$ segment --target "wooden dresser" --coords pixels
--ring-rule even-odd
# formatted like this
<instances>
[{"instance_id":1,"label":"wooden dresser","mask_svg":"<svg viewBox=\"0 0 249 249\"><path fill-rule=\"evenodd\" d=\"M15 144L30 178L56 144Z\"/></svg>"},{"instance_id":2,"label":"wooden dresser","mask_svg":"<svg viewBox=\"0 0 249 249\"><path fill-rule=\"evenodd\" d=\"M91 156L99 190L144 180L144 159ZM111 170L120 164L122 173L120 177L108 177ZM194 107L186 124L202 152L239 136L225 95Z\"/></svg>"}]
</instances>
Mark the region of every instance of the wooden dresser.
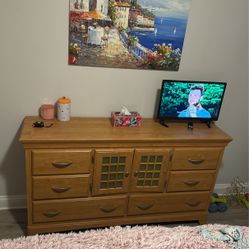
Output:
<instances>
[{"instance_id":1,"label":"wooden dresser","mask_svg":"<svg viewBox=\"0 0 249 249\"><path fill-rule=\"evenodd\" d=\"M194 130L187 130L186 124L180 123L170 123L168 129L151 119L144 119L141 128L113 128L109 118L72 118L70 122L49 121L44 124L54 123L51 128L33 128L32 123L40 119L36 117L26 117L23 123L20 139L25 149L26 162L28 219L27 234L43 233L94 227L99 227L126 224L153 223L196 220L201 224L205 223L207 216L207 211L225 146L233 139L213 124L210 129L204 124L195 124Z\"/></svg>"}]
</instances>

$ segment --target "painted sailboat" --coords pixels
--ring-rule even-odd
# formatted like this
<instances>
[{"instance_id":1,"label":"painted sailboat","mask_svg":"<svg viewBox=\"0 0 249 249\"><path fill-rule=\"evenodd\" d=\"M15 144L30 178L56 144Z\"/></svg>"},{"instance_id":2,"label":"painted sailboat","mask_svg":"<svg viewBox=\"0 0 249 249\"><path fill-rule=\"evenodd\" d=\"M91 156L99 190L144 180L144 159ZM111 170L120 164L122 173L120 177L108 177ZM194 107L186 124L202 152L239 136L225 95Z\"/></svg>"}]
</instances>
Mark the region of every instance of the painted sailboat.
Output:
<instances>
[{"instance_id":1,"label":"painted sailboat","mask_svg":"<svg viewBox=\"0 0 249 249\"><path fill-rule=\"evenodd\" d=\"M154 30L154 34L156 37L157 33L157 28L155 28Z\"/></svg>"},{"instance_id":2,"label":"painted sailboat","mask_svg":"<svg viewBox=\"0 0 249 249\"><path fill-rule=\"evenodd\" d=\"M173 33L175 36L176 32L176 28L175 26Z\"/></svg>"}]
</instances>

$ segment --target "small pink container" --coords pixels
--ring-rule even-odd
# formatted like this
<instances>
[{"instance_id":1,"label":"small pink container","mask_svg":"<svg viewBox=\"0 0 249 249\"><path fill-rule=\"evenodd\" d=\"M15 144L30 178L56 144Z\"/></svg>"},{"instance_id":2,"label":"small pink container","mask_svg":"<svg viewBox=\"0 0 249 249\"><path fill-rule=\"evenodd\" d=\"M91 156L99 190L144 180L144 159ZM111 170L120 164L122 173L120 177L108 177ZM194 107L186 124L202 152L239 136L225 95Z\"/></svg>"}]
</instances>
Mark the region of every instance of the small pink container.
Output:
<instances>
[{"instance_id":1,"label":"small pink container","mask_svg":"<svg viewBox=\"0 0 249 249\"><path fill-rule=\"evenodd\" d=\"M43 104L42 106L41 104L40 110L40 114L43 119L47 120L54 119L55 113L55 109L54 105L50 104Z\"/></svg>"}]
</instances>

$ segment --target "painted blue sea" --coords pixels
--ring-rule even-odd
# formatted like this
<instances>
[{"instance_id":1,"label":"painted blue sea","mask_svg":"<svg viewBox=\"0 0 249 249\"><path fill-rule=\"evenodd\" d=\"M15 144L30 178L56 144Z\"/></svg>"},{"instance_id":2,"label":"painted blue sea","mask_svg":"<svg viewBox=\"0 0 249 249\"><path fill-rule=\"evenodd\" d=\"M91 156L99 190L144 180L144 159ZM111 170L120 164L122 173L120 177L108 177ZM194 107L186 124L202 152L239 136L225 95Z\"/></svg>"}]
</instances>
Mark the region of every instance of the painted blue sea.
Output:
<instances>
[{"instance_id":1,"label":"painted blue sea","mask_svg":"<svg viewBox=\"0 0 249 249\"><path fill-rule=\"evenodd\" d=\"M161 44L163 43L168 44L172 44L172 48L174 49L178 48L182 51L183 44L187 25L187 19L183 19L168 17L156 17L155 22L155 32L154 32L132 31L128 33L135 36L139 39L139 43L145 47L154 50L154 44Z\"/></svg>"}]
</instances>

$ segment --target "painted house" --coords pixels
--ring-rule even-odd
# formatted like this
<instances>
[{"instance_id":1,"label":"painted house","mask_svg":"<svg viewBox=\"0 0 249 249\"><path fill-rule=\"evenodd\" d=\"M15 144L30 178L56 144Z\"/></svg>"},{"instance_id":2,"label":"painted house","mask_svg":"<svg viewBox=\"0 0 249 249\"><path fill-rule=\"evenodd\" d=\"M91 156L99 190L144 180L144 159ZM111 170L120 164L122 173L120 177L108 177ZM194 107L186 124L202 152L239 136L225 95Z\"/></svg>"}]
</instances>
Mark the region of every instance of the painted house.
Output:
<instances>
[{"instance_id":1,"label":"painted house","mask_svg":"<svg viewBox=\"0 0 249 249\"><path fill-rule=\"evenodd\" d=\"M154 18L149 17L142 15L137 15L137 25L140 26L150 27L154 27Z\"/></svg>"},{"instance_id":2,"label":"painted house","mask_svg":"<svg viewBox=\"0 0 249 249\"><path fill-rule=\"evenodd\" d=\"M89 0L70 0L70 10L73 11L81 11L88 12L89 10Z\"/></svg>"},{"instance_id":3,"label":"painted house","mask_svg":"<svg viewBox=\"0 0 249 249\"><path fill-rule=\"evenodd\" d=\"M133 9L130 9L129 17L129 21L132 26L149 27L154 27L154 23L155 19L153 17L145 16L141 10L139 9L131 8Z\"/></svg>"},{"instance_id":4,"label":"painted house","mask_svg":"<svg viewBox=\"0 0 249 249\"><path fill-rule=\"evenodd\" d=\"M98 11L105 15L106 17L108 13L108 0L97 0L96 9L96 11Z\"/></svg>"},{"instance_id":5,"label":"painted house","mask_svg":"<svg viewBox=\"0 0 249 249\"><path fill-rule=\"evenodd\" d=\"M89 10L92 11L97 11L105 15L106 17L108 13L108 0L89 0Z\"/></svg>"},{"instance_id":6,"label":"painted house","mask_svg":"<svg viewBox=\"0 0 249 249\"><path fill-rule=\"evenodd\" d=\"M134 7L132 7L129 12L129 22L131 26L136 26L137 24L137 17L138 15L142 15L142 14L141 10L137 9Z\"/></svg>"},{"instance_id":7,"label":"painted house","mask_svg":"<svg viewBox=\"0 0 249 249\"><path fill-rule=\"evenodd\" d=\"M127 28L128 26L129 16L130 4L126 2L115 2L114 4L117 16L116 21L115 19L114 23L116 27L120 27Z\"/></svg>"},{"instance_id":8,"label":"painted house","mask_svg":"<svg viewBox=\"0 0 249 249\"><path fill-rule=\"evenodd\" d=\"M88 12L92 11L96 11L106 16L107 16L108 12L108 0L70 0L70 10L73 11Z\"/></svg>"},{"instance_id":9,"label":"painted house","mask_svg":"<svg viewBox=\"0 0 249 249\"><path fill-rule=\"evenodd\" d=\"M145 27L149 27L153 28L155 24L155 18L149 16L145 16L143 12L139 9L132 8L130 9L129 18L129 22L131 26Z\"/></svg>"},{"instance_id":10,"label":"painted house","mask_svg":"<svg viewBox=\"0 0 249 249\"><path fill-rule=\"evenodd\" d=\"M107 16L108 12L108 0L70 0L70 30L73 31L77 31L81 30L81 26L85 24L86 23L92 22L95 20L100 20L111 21L109 16Z\"/></svg>"}]
</instances>

